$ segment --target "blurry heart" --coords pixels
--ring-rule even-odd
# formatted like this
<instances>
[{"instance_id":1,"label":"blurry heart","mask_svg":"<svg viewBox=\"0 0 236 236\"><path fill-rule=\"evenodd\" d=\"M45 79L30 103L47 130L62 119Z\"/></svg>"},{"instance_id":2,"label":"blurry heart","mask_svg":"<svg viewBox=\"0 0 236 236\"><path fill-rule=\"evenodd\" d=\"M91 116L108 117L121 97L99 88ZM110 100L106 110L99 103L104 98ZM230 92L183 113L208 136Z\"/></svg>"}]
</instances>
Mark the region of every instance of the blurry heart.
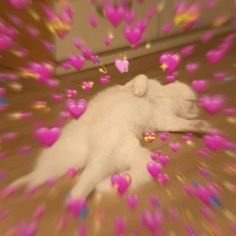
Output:
<instances>
[{"instance_id":1,"label":"blurry heart","mask_svg":"<svg viewBox=\"0 0 236 236\"><path fill-rule=\"evenodd\" d=\"M206 87L207 89L208 83L206 80L194 80L192 83L192 88L197 92L201 92L205 91Z\"/></svg>"},{"instance_id":2,"label":"blurry heart","mask_svg":"<svg viewBox=\"0 0 236 236\"><path fill-rule=\"evenodd\" d=\"M169 140L170 136L170 134L168 133L161 133L159 137L160 137L160 140L164 142Z\"/></svg>"},{"instance_id":3,"label":"blurry heart","mask_svg":"<svg viewBox=\"0 0 236 236\"><path fill-rule=\"evenodd\" d=\"M31 63L31 64L27 69L26 67L26 72L29 72L31 77L33 77L41 83L47 83L52 77L54 73L54 68L51 64L45 63Z\"/></svg>"},{"instance_id":4,"label":"blurry heart","mask_svg":"<svg viewBox=\"0 0 236 236\"><path fill-rule=\"evenodd\" d=\"M150 173L152 177L156 178L161 172L162 174L163 169L161 164L152 162L149 162L147 165L147 169L149 173Z\"/></svg>"},{"instance_id":5,"label":"blurry heart","mask_svg":"<svg viewBox=\"0 0 236 236\"><path fill-rule=\"evenodd\" d=\"M37 130L35 134L37 138L43 145L47 147L51 147L59 138L61 135L61 129L59 127L55 127L51 128L42 127Z\"/></svg>"},{"instance_id":6,"label":"blurry heart","mask_svg":"<svg viewBox=\"0 0 236 236\"><path fill-rule=\"evenodd\" d=\"M98 19L94 16L90 16L89 19L89 23L92 27L96 28L98 25Z\"/></svg>"},{"instance_id":7,"label":"blurry heart","mask_svg":"<svg viewBox=\"0 0 236 236\"><path fill-rule=\"evenodd\" d=\"M112 43L112 39L108 38L107 37L104 41L105 46L109 47Z\"/></svg>"},{"instance_id":8,"label":"blurry heart","mask_svg":"<svg viewBox=\"0 0 236 236\"><path fill-rule=\"evenodd\" d=\"M125 33L125 37L130 44L132 47L133 45L133 47L138 45L142 40L143 35L140 28L136 27L131 28L130 26L127 26L125 29L124 35Z\"/></svg>"},{"instance_id":9,"label":"blurry heart","mask_svg":"<svg viewBox=\"0 0 236 236\"><path fill-rule=\"evenodd\" d=\"M162 28L162 32L166 34L170 33L173 29L173 25L171 23L167 23L165 24L164 24Z\"/></svg>"},{"instance_id":10,"label":"blurry heart","mask_svg":"<svg viewBox=\"0 0 236 236\"><path fill-rule=\"evenodd\" d=\"M128 72L129 66L129 61L127 60L121 60L117 59L115 62L115 64L116 68L120 71L119 72L123 73Z\"/></svg>"},{"instance_id":11,"label":"blurry heart","mask_svg":"<svg viewBox=\"0 0 236 236\"><path fill-rule=\"evenodd\" d=\"M135 16L135 11L131 9L132 10L126 11L124 18L125 18L126 23L130 25L134 20Z\"/></svg>"},{"instance_id":12,"label":"blurry heart","mask_svg":"<svg viewBox=\"0 0 236 236\"><path fill-rule=\"evenodd\" d=\"M11 48L12 46L13 48L14 43L13 39L8 36L1 34L0 35L0 53L1 53Z\"/></svg>"},{"instance_id":13,"label":"blurry heart","mask_svg":"<svg viewBox=\"0 0 236 236\"><path fill-rule=\"evenodd\" d=\"M209 31L203 35L201 39L202 42L205 43L209 43L207 42L211 41L212 38L213 40L214 35L214 31Z\"/></svg>"},{"instance_id":14,"label":"blurry heart","mask_svg":"<svg viewBox=\"0 0 236 236\"><path fill-rule=\"evenodd\" d=\"M82 84L81 88L82 86L82 88L85 92L89 92L93 87L94 83L93 81L83 81Z\"/></svg>"},{"instance_id":15,"label":"blurry heart","mask_svg":"<svg viewBox=\"0 0 236 236\"><path fill-rule=\"evenodd\" d=\"M63 98L63 95L61 94L53 94L53 96L52 94L53 98L56 102L60 102Z\"/></svg>"},{"instance_id":16,"label":"blurry heart","mask_svg":"<svg viewBox=\"0 0 236 236\"><path fill-rule=\"evenodd\" d=\"M108 75L104 75L106 76L101 77L100 82L101 84L106 85L110 83L111 79L112 78Z\"/></svg>"},{"instance_id":17,"label":"blurry heart","mask_svg":"<svg viewBox=\"0 0 236 236\"><path fill-rule=\"evenodd\" d=\"M193 45L195 44L184 47L181 51L181 56L183 57L187 57L193 54L193 53L195 49L195 45Z\"/></svg>"},{"instance_id":18,"label":"blurry heart","mask_svg":"<svg viewBox=\"0 0 236 236\"><path fill-rule=\"evenodd\" d=\"M67 101L66 106L67 110L70 112L71 116L75 118L75 119L79 119L84 112L86 111L87 107L87 101L83 99L80 99L76 101L76 100L71 99Z\"/></svg>"},{"instance_id":19,"label":"blurry heart","mask_svg":"<svg viewBox=\"0 0 236 236\"><path fill-rule=\"evenodd\" d=\"M208 52L207 51L206 57L209 63L213 64L217 64L218 63L223 59L224 55L222 51L220 50L213 50Z\"/></svg>"},{"instance_id":20,"label":"blurry heart","mask_svg":"<svg viewBox=\"0 0 236 236\"><path fill-rule=\"evenodd\" d=\"M180 144L176 142L172 143L170 143L170 149L174 152L176 153L179 152L180 148Z\"/></svg>"},{"instance_id":21,"label":"blurry heart","mask_svg":"<svg viewBox=\"0 0 236 236\"><path fill-rule=\"evenodd\" d=\"M85 64L85 58L81 56L71 56L69 59L70 64L76 69L79 70L83 69L82 68Z\"/></svg>"},{"instance_id":22,"label":"blurry heart","mask_svg":"<svg viewBox=\"0 0 236 236\"><path fill-rule=\"evenodd\" d=\"M27 8L31 4L31 0L8 0L11 5L17 9L22 10Z\"/></svg>"},{"instance_id":23,"label":"blurry heart","mask_svg":"<svg viewBox=\"0 0 236 236\"><path fill-rule=\"evenodd\" d=\"M115 235L119 236L124 235L125 232L127 227L127 221L126 219L121 217L117 217L115 220Z\"/></svg>"},{"instance_id":24,"label":"blurry heart","mask_svg":"<svg viewBox=\"0 0 236 236\"><path fill-rule=\"evenodd\" d=\"M203 137L203 141L207 148L214 152L222 150L225 146L225 142L226 142L224 138L219 135L215 134L210 134L212 135L206 135Z\"/></svg>"},{"instance_id":25,"label":"blurry heart","mask_svg":"<svg viewBox=\"0 0 236 236\"><path fill-rule=\"evenodd\" d=\"M67 97L70 98L75 98L76 97L78 93L77 90L71 89L67 89L66 92Z\"/></svg>"},{"instance_id":26,"label":"blurry heart","mask_svg":"<svg viewBox=\"0 0 236 236\"><path fill-rule=\"evenodd\" d=\"M128 195L127 198L127 202L130 208L134 210L135 208L136 210L139 201L138 196L139 195Z\"/></svg>"},{"instance_id":27,"label":"blurry heart","mask_svg":"<svg viewBox=\"0 0 236 236\"><path fill-rule=\"evenodd\" d=\"M199 66L197 63L190 63L192 64L187 64L186 67L187 72L191 73L192 74L196 72L198 70Z\"/></svg>"},{"instance_id":28,"label":"blurry heart","mask_svg":"<svg viewBox=\"0 0 236 236\"><path fill-rule=\"evenodd\" d=\"M166 53L165 53L161 55L160 60L161 67L163 70L164 71L168 73L169 74L173 73L179 66L180 64L180 58L178 54Z\"/></svg>"},{"instance_id":29,"label":"blurry heart","mask_svg":"<svg viewBox=\"0 0 236 236\"><path fill-rule=\"evenodd\" d=\"M167 185L169 182L169 176L167 174L161 173L160 173L157 178L160 184L165 185Z\"/></svg>"},{"instance_id":30,"label":"blurry heart","mask_svg":"<svg viewBox=\"0 0 236 236\"><path fill-rule=\"evenodd\" d=\"M127 174L122 174L118 175L113 175L111 178L111 180L112 186L116 187L117 190L120 195L124 194L127 190L129 187L131 183L131 177Z\"/></svg>"},{"instance_id":31,"label":"blurry heart","mask_svg":"<svg viewBox=\"0 0 236 236\"><path fill-rule=\"evenodd\" d=\"M125 11L123 7L121 6L116 7L112 5L108 4L105 5L103 10L104 10L105 15L109 21L114 27L118 27L121 23L124 18L125 14Z\"/></svg>"},{"instance_id":32,"label":"blurry heart","mask_svg":"<svg viewBox=\"0 0 236 236\"><path fill-rule=\"evenodd\" d=\"M87 208L86 207L86 203L85 199L81 198L79 199L68 199L67 203L67 207L71 214L75 216L76 217L80 216L81 212L82 214L83 209Z\"/></svg>"},{"instance_id":33,"label":"blurry heart","mask_svg":"<svg viewBox=\"0 0 236 236\"><path fill-rule=\"evenodd\" d=\"M166 79L168 83L172 83L177 80L178 74L177 72L173 72L175 73L169 74L166 76Z\"/></svg>"},{"instance_id":34,"label":"blurry heart","mask_svg":"<svg viewBox=\"0 0 236 236\"><path fill-rule=\"evenodd\" d=\"M165 155L160 155L159 159L160 163L164 166L167 166L169 164L170 160L169 156Z\"/></svg>"},{"instance_id":35,"label":"blurry heart","mask_svg":"<svg viewBox=\"0 0 236 236\"><path fill-rule=\"evenodd\" d=\"M225 100L224 96L220 95L216 95L214 96L204 96L200 98L200 106L202 106L210 115L214 115L222 111L224 107L225 101Z\"/></svg>"},{"instance_id":36,"label":"blurry heart","mask_svg":"<svg viewBox=\"0 0 236 236\"><path fill-rule=\"evenodd\" d=\"M147 211L147 210L143 213L142 218L142 222L145 227L151 232L155 232L154 236L155 235L164 235L162 231L163 217L160 211Z\"/></svg>"}]
</instances>

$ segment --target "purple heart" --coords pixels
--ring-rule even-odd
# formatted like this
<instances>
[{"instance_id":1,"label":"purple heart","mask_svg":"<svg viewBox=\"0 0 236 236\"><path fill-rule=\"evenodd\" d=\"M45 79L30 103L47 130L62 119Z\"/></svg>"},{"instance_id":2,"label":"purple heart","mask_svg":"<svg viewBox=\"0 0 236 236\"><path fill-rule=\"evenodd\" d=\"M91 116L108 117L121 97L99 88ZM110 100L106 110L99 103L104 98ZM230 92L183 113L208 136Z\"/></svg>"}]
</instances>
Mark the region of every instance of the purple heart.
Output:
<instances>
[{"instance_id":1,"label":"purple heart","mask_svg":"<svg viewBox=\"0 0 236 236\"><path fill-rule=\"evenodd\" d=\"M51 128L42 127L37 130L35 134L37 138L43 145L47 147L51 147L59 138L61 135L61 129L59 127L55 127Z\"/></svg>"}]
</instances>

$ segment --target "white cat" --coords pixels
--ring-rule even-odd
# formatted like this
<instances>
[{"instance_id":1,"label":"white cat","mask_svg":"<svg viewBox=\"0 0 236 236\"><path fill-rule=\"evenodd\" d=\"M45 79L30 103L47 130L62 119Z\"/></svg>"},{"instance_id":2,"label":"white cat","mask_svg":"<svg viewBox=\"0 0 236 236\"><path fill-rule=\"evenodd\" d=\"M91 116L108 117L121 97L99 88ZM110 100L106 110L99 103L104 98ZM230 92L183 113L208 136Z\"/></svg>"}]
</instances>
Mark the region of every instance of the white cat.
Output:
<instances>
[{"instance_id":1,"label":"white cat","mask_svg":"<svg viewBox=\"0 0 236 236\"><path fill-rule=\"evenodd\" d=\"M175 83L163 86L156 80L149 79L144 75L139 75L125 85L117 85L107 89L96 95L90 102L87 110L79 121L72 121L64 128L62 138L51 148L43 151L39 158L33 171L29 174L15 181L12 186L18 187L22 185L27 185L30 187L42 184L49 178L62 176L69 168L74 166L84 169L78 181L72 190L70 194L73 199L82 197L86 198L95 188L101 192L107 191L111 189L110 176L116 173L128 173L132 179L132 187L136 188L152 179L146 168L146 164L150 161L151 152L140 144L140 138L143 131L150 130L176 132L181 131L206 132L209 126L204 120L192 119L198 116L198 111L195 94L188 86L180 82Z\"/></svg>"}]
</instances>

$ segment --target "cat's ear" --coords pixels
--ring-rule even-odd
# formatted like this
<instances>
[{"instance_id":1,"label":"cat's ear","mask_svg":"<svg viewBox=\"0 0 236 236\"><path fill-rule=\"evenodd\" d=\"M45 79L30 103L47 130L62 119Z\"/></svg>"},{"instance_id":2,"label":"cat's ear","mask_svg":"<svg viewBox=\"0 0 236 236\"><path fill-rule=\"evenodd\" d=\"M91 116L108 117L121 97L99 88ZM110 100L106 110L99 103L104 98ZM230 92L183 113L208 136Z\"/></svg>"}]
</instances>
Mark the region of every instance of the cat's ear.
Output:
<instances>
[{"instance_id":1,"label":"cat's ear","mask_svg":"<svg viewBox=\"0 0 236 236\"><path fill-rule=\"evenodd\" d=\"M138 97L144 96L148 88L148 77L146 75L142 74L141 74L137 76L136 77L126 84L126 86L131 88L132 89L132 93L136 96L140 96Z\"/></svg>"}]
</instances>

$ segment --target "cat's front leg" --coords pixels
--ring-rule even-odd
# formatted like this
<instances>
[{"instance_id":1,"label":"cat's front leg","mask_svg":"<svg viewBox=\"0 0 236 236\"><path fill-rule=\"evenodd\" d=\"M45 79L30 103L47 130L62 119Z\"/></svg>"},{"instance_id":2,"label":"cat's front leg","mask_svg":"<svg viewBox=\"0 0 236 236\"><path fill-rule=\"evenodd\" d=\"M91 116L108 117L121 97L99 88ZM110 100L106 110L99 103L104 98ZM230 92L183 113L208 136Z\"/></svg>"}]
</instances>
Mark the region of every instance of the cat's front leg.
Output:
<instances>
[{"instance_id":1,"label":"cat's front leg","mask_svg":"<svg viewBox=\"0 0 236 236\"><path fill-rule=\"evenodd\" d=\"M205 133L209 132L210 128L210 124L206 121L198 119L190 120L175 116L167 115L165 116L159 116L155 121L155 127L157 131L176 132L190 132L201 133Z\"/></svg>"}]
</instances>

